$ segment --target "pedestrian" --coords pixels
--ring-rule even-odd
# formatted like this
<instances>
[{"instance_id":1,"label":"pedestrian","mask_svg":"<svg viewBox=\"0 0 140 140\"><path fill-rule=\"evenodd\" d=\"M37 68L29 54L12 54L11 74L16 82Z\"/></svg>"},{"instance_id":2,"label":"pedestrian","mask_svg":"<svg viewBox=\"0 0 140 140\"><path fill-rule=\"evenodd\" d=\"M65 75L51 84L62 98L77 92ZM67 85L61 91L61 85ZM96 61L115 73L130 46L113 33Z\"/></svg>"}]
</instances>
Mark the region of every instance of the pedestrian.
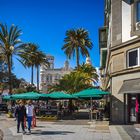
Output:
<instances>
[{"instance_id":1,"label":"pedestrian","mask_svg":"<svg viewBox=\"0 0 140 140\"><path fill-rule=\"evenodd\" d=\"M28 129L30 135L31 133L31 129L32 121L34 114L34 106L33 106L31 101L29 100L27 103L26 108L27 119L28 125Z\"/></svg>"},{"instance_id":2,"label":"pedestrian","mask_svg":"<svg viewBox=\"0 0 140 140\"><path fill-rule=\"evenodd\" d=\"M24 120L26 116L26 109L24 105L23 101L19 101L19 104L16 108L15 115L17 122L17 133L19 133L20 127L20 123L21 125L23 134L25 134L24 121Z\"/></svg>"}]
</instances>

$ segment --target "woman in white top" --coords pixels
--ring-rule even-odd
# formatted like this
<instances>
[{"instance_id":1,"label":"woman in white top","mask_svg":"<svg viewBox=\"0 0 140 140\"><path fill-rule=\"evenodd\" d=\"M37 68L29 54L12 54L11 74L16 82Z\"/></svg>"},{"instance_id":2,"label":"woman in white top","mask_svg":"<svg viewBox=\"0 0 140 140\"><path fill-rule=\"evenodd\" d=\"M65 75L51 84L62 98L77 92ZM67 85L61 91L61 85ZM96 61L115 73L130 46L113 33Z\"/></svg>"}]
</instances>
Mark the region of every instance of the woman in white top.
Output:
<instances>
[{"instance_id":1,"label":"woman in white top","mask_svg":"<svg viewBox=\"0 0 140 140\"><path fill-rule=\"evenodd\" d=\"M34 115L34 106L33 106L31 101L28 101L28 104L26 106L26 112L28 125L28 129L29 133L31 133L31 129L32 119Z\"/></svg>"}]
</instances>

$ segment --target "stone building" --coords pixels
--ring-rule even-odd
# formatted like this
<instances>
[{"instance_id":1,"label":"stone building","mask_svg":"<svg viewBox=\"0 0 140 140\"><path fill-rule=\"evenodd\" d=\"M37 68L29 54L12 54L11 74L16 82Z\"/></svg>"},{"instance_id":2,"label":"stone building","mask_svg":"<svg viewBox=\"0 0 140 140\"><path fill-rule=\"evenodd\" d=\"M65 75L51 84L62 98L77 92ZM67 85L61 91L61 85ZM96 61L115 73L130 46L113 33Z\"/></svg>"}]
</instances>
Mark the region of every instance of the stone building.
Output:
<instances>
[{"instance_id":1,"label":"stone building","mask_svg":"<svg viewBox=\"0 0 140 140\"><path fill-rule=\"evenodd\" d=\"M54 56L48 55L47 54L46 59L49 61L50 65L47 69L44 65L41 66L40 71L40 80L41 78L40 84L40 88L42 92L47 93L47 91L49 87L49 86L53 85L57 83L59 79L66 74L68 74L74 69L70 68L69 63L66 59L66 62L65 60L64 67L60 68L54 68Z\"/></svg>"},{"instance_id":2,"label":"stone building","mask_svg":"<svg viewBox=\"0 0 140 140\"><path fill-rule=\"evenodd\" d=\"M105 8L104 12L105 16L104 26L99 29L99 40L101 67L101 73L103 84L106 89L110 89L111 94L110 103L110 121L113 123L126 123L124 124L133 123L140 123L140 36L140 0L105 0Z\"/></svg>"}]
</instances>

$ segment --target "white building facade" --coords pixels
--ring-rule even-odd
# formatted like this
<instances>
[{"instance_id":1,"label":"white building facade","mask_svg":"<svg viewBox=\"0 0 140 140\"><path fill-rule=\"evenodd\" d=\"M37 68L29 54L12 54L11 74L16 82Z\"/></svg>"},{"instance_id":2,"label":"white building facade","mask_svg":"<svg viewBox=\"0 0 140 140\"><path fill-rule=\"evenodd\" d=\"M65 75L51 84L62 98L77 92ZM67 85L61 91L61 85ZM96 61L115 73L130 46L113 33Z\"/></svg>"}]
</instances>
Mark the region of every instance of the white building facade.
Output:
<instances>
[{"instance_id":1,"label":"white building facade","mask_svg":"<svg viewBox=\"0 0 140 140\"><path fill-rule=\"evenodd\" d=\"M40 71L40 80L41 78L40 85L40 90L45 93L49 92L48 91L48 88L52 85L54 85L59 82L57 81L62 78L65 74L68 74L74 69L70 68L69 63L66 59L66 62L65 60L64 67L60 68L54 68L54 57L50 55L48 55L47 54L46 59L49 61L50 65L48 68L43 65L41 66Z\"/></svg>"}]
</instances>

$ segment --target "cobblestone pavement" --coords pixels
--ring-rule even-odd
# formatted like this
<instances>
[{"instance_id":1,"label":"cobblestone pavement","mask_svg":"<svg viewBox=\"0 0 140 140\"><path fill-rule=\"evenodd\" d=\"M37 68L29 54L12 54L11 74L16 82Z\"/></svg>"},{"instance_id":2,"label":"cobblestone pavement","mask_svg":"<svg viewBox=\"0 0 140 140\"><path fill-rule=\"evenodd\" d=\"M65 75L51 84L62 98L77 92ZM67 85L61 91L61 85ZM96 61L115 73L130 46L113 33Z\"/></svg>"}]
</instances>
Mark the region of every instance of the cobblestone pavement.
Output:
<instances>
[{"instance_id":1,"label":"cobblestone pavement","mask_svg":"<svg viewBox=\"0 0 140 140\"><path fill-rule=\"evenodd\" d=\"M3 117L0 117L0 130L1 128L4 132L4 136L5 134L4 140L49 140L73 140L71 139L80 140L132 140L131 138L126 132L123 128L122 126L112 126L114 125L108 126L108 122L98 122L88 123L88 121L84 120L69 120L54 122L37 122L37 128L36 126L33 130L32 128L32 133L30 136L27 132L24 136L22 133L16 133L16 122L12 119L7 119Z\"/></svg>"}]
</instances>

